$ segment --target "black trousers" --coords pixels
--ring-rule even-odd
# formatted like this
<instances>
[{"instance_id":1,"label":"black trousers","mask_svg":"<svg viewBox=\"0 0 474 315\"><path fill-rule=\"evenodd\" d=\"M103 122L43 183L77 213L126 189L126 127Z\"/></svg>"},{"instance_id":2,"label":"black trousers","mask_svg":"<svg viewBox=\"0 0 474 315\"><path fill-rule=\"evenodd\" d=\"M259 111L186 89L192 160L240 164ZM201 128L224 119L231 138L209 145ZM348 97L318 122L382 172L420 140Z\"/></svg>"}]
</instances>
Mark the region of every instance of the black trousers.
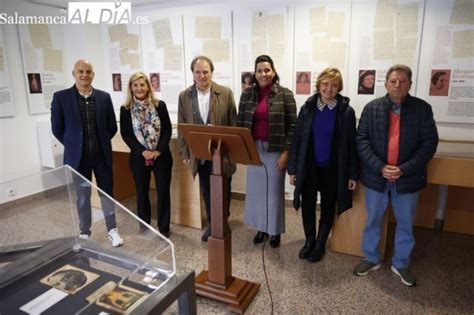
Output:
<instances>
[{"instance_id":1,"label":"black trousers","mask_svg":"<svg viewBox=\"0 0 474 315\"><path fill-rule=\"evenodd\" d=\"M212 172L212 162L207 160L203 162L205 163L199 165L198 170L199 179L200 187L205 204L208 223L211 224L211 216L210 187L210 176ZM232 178L230 175L227 179L227 197L228 195L227 202L227 209L225 209L228 217L229 213L231 197L231 184Z\"/></svg>"},{"instance_id":2,"label":"black trousers","mask_svg":"<svg viewBox=\"0 0 474 315\"><path fill-rule=\"evenodd\" d=\"M158 228L161 233L165 233L169 232L170 226L170 190L172 169L173 159L169 150L158 157L151 166L145 166L145 160L142 156L130 155L130 167L134 176L137 198L137 213L140 218L150 225L151 219L151 206L149 197L149 193L151 173L153 172L156 184L157 200L157 214Z\"/></svg>"},{"instance_id":3,"label":"black trousers","mask_svg":"<svg viewBox=\"0 0 474 315\"><path fill-rule=\"evenodd\" d=\"M316 229L316 213L317 193L319 190L321 197L321 209L320 224L323 224L331 228L334 222L335 210L337 195L337 180L336 182L337 173L329 167L309 167L302 186L302 217L305 228L305 233L311 234L306 237L315 235Z\"/></svg>"}]
</instances>

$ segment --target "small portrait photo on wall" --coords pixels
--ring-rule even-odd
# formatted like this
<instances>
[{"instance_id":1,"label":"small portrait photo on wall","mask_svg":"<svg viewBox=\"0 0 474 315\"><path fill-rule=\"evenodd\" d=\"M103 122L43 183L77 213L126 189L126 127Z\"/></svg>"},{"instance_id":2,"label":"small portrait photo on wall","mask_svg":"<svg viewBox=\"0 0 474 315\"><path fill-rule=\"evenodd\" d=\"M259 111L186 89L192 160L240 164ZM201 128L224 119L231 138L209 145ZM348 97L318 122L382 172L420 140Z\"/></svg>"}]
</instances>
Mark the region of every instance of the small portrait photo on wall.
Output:
<instances>
[{"instance_id":1,"label":"small portrait photo on wall","mask_svg":"<svg viewBox=\"0 0 474 315\"><path fill-rule=\"evenodd\" d=\"M450 83L450 78L451 70L449 69L435 69L431 71L430 86L429 95L432 96L448 96Z\"/></svg>"},{"instance_id":2,"label":"small portrait photo on wall","mask_svg":"<svg viewBox=\"0 0 474 315\"><path fill-rule=\"evenodd\" d=\"M373 95L374 94L375 86L376 70L359 70L358 90L357 94Z\"/></svg>"},{"instance_id":3,"label":"small portrait photo on wall","mask_svg":"<svg viewBox=\"0 0 474 315\"><path fill-rule=\"evenodd\" d=\"M32 94L41 94L42 92L41 76L40 73L27 73L28 82L29 86L29 93Z\"/></svg>"},{"instance_id":4,"label":"small portrait photo on wall","mask_svg":"<svg viewBox=\"0 0 474 315\"><path fill-rule=\"evenodd\" d=\"M245 91L247 89L251 88L253 85L254 75L253 77L253 72L246 71L241 73L241 91Z\"/></svg>"},{"instance_id":5,"label":"small portrait photo on wall","mask_svg":"<svg viewBox=\"0 0 474 315\"><path fill-rule=\"evenodd\" d=\"M112 76L113 87L113 91L118 92L122 91L122 83L121 74L119 73L113 73Z\"/></svg>"},{"instance_id":6,"label":"small portrait photo on wall","mask_svg":"<svg viewBox=\"0 0 474 315\"><path fill-rule=\"evenodd\" d=\"M155 92L161 92L161 86L160 77L160 73L150 73L150 81L152 89Z\"/></svg>"},{"instance_id":7,"label":"small portrait photo on wall","mask_svg":"<svg viewBox=\"0 0 474 315\"><path fill-rule=\"evenodd\" d=\"M300 71L296 72L296 94L310 95L311 91L311 72L309 71L305 71L301 72Z\"/></svg>"}]
</instances>

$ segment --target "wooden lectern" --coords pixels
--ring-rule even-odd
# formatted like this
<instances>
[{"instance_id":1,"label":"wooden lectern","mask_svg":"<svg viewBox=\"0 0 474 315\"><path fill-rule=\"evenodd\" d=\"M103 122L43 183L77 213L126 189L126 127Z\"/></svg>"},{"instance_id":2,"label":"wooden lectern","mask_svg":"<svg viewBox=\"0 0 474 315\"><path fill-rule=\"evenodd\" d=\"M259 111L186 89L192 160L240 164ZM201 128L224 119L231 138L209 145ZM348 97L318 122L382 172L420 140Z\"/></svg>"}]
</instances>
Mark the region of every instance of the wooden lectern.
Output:
<instances>
[{"instance_id":1,"label":"wooden lectern","mask_svg":"<svg viewBox=\"0 0 474 315\"><path fill-rule=\"evenodd\" d=\"M211 235L208 240L208 265L209 271L204 270L196 277L196 294L222 302L227 303L232 311L240 313L244 312L258 292L260 284L237 278L232 276L231 245L231 231L228 224L227 217L228 210L227 181L222 174L223 158L230 158L234 163L260 165L261 163L254 141L248 129L235 127L210 126L189 124L179 124L178 129L185 139L194 156L200 160L212 160L212 171L210 179L211 193Z\"/></svg>"}]
</instances>

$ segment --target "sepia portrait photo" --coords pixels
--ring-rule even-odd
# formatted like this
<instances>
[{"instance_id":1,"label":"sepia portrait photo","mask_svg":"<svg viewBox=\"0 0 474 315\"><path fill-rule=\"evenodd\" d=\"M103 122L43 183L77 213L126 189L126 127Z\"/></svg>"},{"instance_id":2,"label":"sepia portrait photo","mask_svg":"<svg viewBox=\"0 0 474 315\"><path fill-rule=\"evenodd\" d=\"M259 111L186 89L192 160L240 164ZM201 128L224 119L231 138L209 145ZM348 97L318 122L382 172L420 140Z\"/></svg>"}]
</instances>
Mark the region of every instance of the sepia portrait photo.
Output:
<instances>
[{"instance_id":1,"label":"sepia portrait photo","mask_svg":"<svg viewBox=\"0 0 474 315\"><path fill-rule=\"evenodd\" d=\"M376 74L376 70L359 70L358 89L358 90L357 94L368 95L373 95L375 90Z\"/></svg>"},{"instance_id":2,"label":"sepia portrait photo","mask_svg":"<svg viewBox=\"0 0 474 315\"><path fill-rule=\"evenodd\" d=\"M245 91L247 89L251 88L253 85L254 77L253 72L246 71L241 73L241 91Z\"/></svg>"},{"instance_id":3,"label":"sepia portrait photo","mask_svg":"<svg viewBox=\"0 0 474 315\"><path fill-rule=\"evenodd\" d=\"M29 93L32 94L40 94L43 92L42 89L41 77L40 73L27 73L28 82L29 86Z\"/></svg>"},{"instance_id":4,"label":"sepia portrait photo","mask_svg":"<svg viewBox=\"0 0 474 315\"><path fill-rule=\"evenodd\" d=\"M437 70L432 70L431 74L430 83L429 95L432 96L448 96L450 81L451 70L449 69L435 69Z\"/></svg>"},{"instance_id":5,"label":"sepia portrait photo","mask_svg":"<svg viewBox=\"0 0 474 315\"><path fill-rule=\"evenodd\" d=\"M150 80L151 86L154 92L160 92L161 90L161 84L160 77L160 73L150 73Z\"/></svg>"},{"instance_id":6,"label":"sepia portrait photo","mask_svg":"<svg viewBox=\"0 0 474 315\"><path fill-rule=\"evenodd\" d=\"M113 73L112 75L113 91L118 92L122 91L122 81L121 74L119 73Z\"/></svg>"},{"instance_id":7,"label":"sepia portrait photo","mask_svg":"<svg viewBox=\"0 0 474 315\"><path fill-rule=\"evenodd\" d=\"M297 73L296 71L296 94L302 94L307 95L311 93L311 72L309 71L301 71L303 72L298 71Z\"/></svg>"},{"instance_id":8,"label":"sepia portrait photo","mask_svg":"<svg viewBox=\"0 0 474 315\"><path fill-rule=\"evenodd\" d=\"M117 286L111 291L103 295L98 299L96 303L97 305L110 310L121 313L125 313L129 312L134 308L140 304L148 295L147 293L128 287L124 286Z\"/></svg>"},{"instance_id":9,"label":"sepia portrait photo","mask_svg":"<svg viewBox=\"0 0 474 315\"><path fill-rule=\"evenodd\" d=\"M99 277L99 275L76 267L67 264L59 269L48 275L39 281L42 283L60 290L70 294L74 294L95 280Z\"/></svg>"}]
</instances>

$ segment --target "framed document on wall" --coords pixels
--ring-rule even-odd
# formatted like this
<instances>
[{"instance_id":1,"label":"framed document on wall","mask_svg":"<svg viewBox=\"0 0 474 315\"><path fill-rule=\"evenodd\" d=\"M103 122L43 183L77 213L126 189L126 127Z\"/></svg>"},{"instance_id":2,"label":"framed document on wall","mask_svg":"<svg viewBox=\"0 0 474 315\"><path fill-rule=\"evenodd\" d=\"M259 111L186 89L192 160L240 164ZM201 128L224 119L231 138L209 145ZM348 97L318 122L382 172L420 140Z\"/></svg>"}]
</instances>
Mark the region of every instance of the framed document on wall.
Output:
<instances>
[{"instance_id":1,"label":"framed document on wall","mask_svg":"<svg viewBox=\"0 0 474 315\"><path fill-rule=\"evenodd\" d=\"M65 88L66 78L65 79L64 52L64 37L63 26L59 24L22 24L18 26L23 67L23 74L26 88L26 92L30 114L34 114L49 113L54 92Z\"/></svg>"}]
</instances>

